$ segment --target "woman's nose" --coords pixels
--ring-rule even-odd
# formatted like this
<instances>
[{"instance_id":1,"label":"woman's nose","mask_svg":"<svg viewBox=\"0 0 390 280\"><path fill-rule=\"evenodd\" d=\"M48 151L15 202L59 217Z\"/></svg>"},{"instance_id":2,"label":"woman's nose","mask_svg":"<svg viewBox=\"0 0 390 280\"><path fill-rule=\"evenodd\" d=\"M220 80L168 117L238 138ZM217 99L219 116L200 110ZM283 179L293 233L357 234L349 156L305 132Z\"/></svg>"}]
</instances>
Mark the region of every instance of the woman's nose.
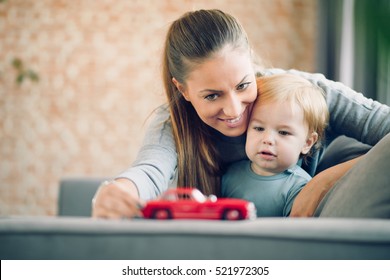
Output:
<instances>
[{"instance_id":1,"label":"woman's nose","mask_svg":"<svg viewBox=\"0 0 390 280\"><path fill-rule=\"evenodd\" d=\"M229 117L235 118L239 116L242 112L242 103L240 99L236 94L231 94L233 95L230 95L226 102L224 106L224 114Z\"/></svg>"}]
</instances>

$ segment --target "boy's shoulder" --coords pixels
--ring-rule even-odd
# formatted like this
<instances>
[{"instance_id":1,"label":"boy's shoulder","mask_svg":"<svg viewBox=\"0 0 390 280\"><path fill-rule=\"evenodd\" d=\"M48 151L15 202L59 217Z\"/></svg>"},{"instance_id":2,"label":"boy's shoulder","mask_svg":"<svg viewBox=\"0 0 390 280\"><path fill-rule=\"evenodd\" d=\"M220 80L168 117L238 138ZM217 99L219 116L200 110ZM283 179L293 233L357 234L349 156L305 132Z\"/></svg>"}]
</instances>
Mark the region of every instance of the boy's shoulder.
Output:
<instances>
[{"instance_id":1,"label":"boy's shoulder","mask_svg":"<svg viewBox=\"0 0 390 280\"><path fill-rule=\"evenodd\" d=\"M293 174L295 177L299 177L303 179L303 180L307 180L307 181L312 179L312 178L303 168L298 165L296 165L286 170L286 172Z\"/></svg>"}]
</instances>

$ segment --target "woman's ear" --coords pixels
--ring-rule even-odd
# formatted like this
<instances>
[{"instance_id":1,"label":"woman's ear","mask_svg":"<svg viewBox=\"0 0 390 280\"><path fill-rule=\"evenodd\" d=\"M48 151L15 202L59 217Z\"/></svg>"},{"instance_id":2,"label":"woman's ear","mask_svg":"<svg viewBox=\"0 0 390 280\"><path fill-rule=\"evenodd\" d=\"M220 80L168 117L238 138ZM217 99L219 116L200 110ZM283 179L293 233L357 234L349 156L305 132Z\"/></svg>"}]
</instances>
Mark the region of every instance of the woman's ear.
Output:
<instances>
[{"instance_id":1,"label":"woman's ear","mask_svg":"<svg viewBox=\"0 0 390 280\"><path fill-rule=\"evenodd\" d=\"M185 90L185 87L173 77L172 80L172 81L178 90L178 91L182 93L183 97L188 101L190 101L187 94Z\"/></svg>"},{"instance_id":2,"label":"woman's ear","mask_svg":"<svg viewBox=\"0 0 390 280\"><path fill-rule=\"evenodd\" d=\"M306 142L301 151L301 154L307 154L315 143L317 142L318 138L318 134L317 132L313 132L307 137Z\"/></svg>"}]
</instances>

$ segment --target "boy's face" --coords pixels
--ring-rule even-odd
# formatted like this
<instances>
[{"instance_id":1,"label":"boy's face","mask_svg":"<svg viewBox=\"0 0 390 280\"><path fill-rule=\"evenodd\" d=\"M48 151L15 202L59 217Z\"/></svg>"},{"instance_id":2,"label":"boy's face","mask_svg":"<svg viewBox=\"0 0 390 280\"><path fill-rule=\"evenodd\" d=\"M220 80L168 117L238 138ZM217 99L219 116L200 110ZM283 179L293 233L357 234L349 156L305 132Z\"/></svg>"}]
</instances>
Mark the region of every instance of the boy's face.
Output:
<instances>
[{"instance_id":1,"label":"boy's face","mask_svg":"<svg viewBox=\"0 0 390 280\"><path fill-rule=\"evenodd\" d=\"M317 133L308 133L308 127L304 119L302 108L291 102L285 102L281 103L275 102L267 102L265 103L257 103L253 109L247 132L246 151L247 155L252 162L252 170L259 175L270 176L281 172L296 164L299 158L300 154L307 154L317 139Z\"/></svg>"}]
</instances>

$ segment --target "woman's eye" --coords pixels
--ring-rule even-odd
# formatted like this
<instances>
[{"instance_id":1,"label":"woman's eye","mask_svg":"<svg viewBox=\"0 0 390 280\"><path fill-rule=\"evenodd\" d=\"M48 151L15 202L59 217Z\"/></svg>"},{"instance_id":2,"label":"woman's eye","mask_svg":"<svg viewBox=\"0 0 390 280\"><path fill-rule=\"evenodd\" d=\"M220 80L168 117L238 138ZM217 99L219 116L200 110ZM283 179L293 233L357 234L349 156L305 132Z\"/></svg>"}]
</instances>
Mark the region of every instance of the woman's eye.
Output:
<instances>
[{"instance_id":1,"label":"woman's eye","mask_svg":"<svg viewBox=\"0 0 390 280\"><path fill-rule=\"evenodd\" d=\"M212 94L205 96L205 99L209 101L213 101L217 99L218 98L218 94Z\"/></svg>"},{"instance_id":2,"label":"woman's eye","mask_svg":"<svg viewBox=\"0 0 390 280\"><path fill-rule=\"evenodd\" d=\"M237 90L240 91L244 90L249 86L251 82L245 82L247 83L243 83L237 86Z\"/></svg>"}]
</instances>

